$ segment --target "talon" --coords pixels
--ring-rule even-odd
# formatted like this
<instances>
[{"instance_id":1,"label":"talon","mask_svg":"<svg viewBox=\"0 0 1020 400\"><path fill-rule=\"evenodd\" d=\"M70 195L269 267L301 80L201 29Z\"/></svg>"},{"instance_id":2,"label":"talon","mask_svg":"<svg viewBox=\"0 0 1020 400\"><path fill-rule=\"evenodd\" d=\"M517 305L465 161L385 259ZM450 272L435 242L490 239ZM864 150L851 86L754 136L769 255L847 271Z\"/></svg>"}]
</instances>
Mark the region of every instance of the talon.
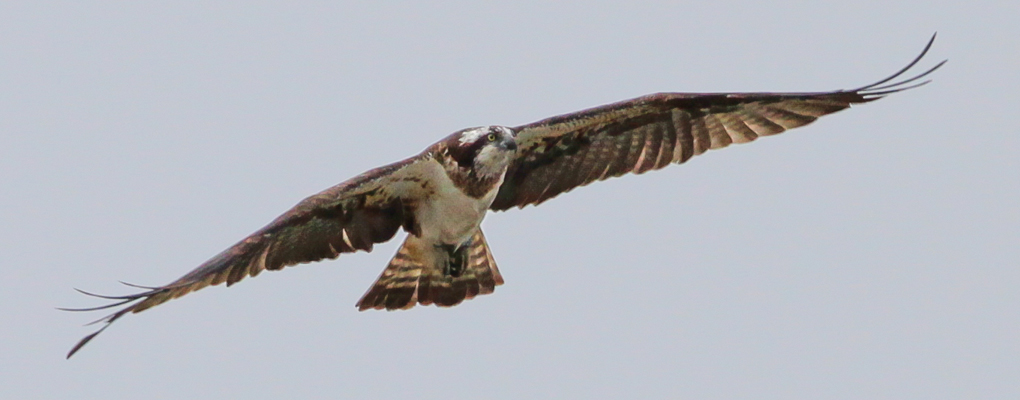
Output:
<instances>
[{"instance_id":1,"label":"talon","mask_svg":"<svg viewBox=\"0 0 1020 400\"><path fill-rule=\"evenodd\" d=\"M467 262L467 246L444 245L446 244L437 246L447 253L448 259L444 269L444 274L455 278L461 276L465 269Z\"/></svg>"}]
</instances>

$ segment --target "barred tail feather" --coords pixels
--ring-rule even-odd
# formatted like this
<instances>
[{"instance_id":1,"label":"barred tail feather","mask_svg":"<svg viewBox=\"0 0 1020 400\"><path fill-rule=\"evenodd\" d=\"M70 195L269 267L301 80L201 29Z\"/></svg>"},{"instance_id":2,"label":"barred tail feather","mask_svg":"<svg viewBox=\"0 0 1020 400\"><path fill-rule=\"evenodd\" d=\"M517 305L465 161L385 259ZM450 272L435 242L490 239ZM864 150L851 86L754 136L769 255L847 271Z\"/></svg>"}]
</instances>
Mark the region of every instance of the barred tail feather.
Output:
<instances>
[{"instance_id":1,"label":"barred tail feather","mask_svg":"<svg viewBox=\"0 0 1020 400\"><path fill-rule=\"evenodd\" d=\"M468 243L464 245L467 256L462 273L458 276L449 275L447 266L451 261L450 256L443 250L423 242L417 236L409 235L374 285L370 288L357 304L358 310L377 309L395 310L411 308L417 304L450 307L479 295L492 293L496 286L503 284L503 279L500 274L481 231L477 230Z\"/></svg>"}]
</instances>

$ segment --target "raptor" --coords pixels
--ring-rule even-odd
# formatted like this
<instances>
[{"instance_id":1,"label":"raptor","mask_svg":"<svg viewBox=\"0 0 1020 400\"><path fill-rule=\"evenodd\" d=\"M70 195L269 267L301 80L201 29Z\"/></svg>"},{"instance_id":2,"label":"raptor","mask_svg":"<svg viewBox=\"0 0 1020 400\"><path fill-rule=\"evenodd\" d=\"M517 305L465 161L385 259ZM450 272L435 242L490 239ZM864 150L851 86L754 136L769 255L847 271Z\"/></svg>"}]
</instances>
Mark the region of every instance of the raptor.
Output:
<instances>
[{"instance_id":1,"label":"raptor","mask_svg":"<svg viewBox=\"0 0 1020 400\"><path fill-rule=\"evenodd\" d=\"M344 253L373 250L373 245L391 240L402 228L408 235L381 275L356 304L359 309L409 309L417 304L450 307L477 296L491 293L504 282L480 227L487 212L536 205L579 186L631 173L638 174L685 162L695 155L809 124L819 117L928 83L924 78L944 64L946 60L915 76L903 78L923 57L934 43L934 35L919 56L892 76L857 89L801 93L659 93L563 115L520 126L483 126L456 131L411 158L373 169L305 199L275 220L171 283L123 296L90 295L114 301L110 305L66 310L85 311L120 308L95 322L105 325L76 344L68 354L68 358L121 317L137 313L205 287L224 283L228 286L265 271L337 257Z\"/></svg>"}]
</instances>

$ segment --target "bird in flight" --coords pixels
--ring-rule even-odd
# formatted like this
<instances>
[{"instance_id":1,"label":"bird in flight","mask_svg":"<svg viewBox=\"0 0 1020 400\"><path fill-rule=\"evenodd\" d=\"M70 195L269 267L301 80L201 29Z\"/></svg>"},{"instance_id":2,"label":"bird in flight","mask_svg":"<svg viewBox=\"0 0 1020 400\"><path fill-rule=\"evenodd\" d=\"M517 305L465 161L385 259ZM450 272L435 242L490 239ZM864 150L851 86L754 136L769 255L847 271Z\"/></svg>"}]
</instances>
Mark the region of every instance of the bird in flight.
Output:
<instances>
[{"instance_id":1,"label":"bird in flight","mask_svg":"<svg viewBox=\"0 0 1020 400\"><path fill-rule=\"evenodd\" d=\"M389 241L401 228L409 234L379 278L357 302L358 309L409 309L417 304L450 307L479 295L492 293L503 280L479 226L487 212L536 205L579 186L631 173L638 174L685 162L695 155L803 126L825 115L929 83L920 80L942 66L946 60L911 78L902 77L923 58L934 42L934 35L922 51L910 64L886 79L851 90L796 93L659 93L550 118L522 126L483 126L454 132L413 157L371 170L307 198L259 230L167 285L152 287L137 286L142 292L123 296L87 295L113 300L112 304L69 311L91 311L122 307L95 322L105 326L80 340L67 354L68 358L125 314L137 313L208 286L233 283L265 271L337 257L343 253L372 250L374 244Z\"/></svg>"}]
</instances>

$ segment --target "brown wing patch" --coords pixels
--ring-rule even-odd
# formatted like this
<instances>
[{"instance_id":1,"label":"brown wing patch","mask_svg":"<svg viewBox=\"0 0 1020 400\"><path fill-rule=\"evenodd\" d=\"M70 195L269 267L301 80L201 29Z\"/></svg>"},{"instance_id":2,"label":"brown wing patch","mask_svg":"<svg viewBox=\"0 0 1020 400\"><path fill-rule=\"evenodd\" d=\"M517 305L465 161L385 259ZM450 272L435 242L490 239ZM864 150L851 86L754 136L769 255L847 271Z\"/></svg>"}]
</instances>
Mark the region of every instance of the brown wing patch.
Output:
<instances>
[{"instance_id":1,"label":"brown wing patch","mask_svg":"<svg viewBox=\"0 0 1020 400\"><path fill-rule=\"evenodd\" d=\"M722 148L734 143L744 143L811 123L821 116L845 109L851 105L873 101L889 94L923 85L912 83L940 67L945 61L916 76L892 83L920 60L931 46L930 42L924 51L907 66L889 78L857 89L812 93L661 93L559 116L515 128L519 149L516 158L509 168L491 209L500 210L540 203L562 193L595 181L630 173L638 174L685 161L708 150Z\"/></svg>"},{"instance_id":2,"label":"brown wing patch","mask_svg":"<svg viewBox=\"0 0 1020 400\"><path fill-rule=\"evenodd\" d=\"M129 313L137 313L208 286L225 283L229 286L249 276L256 276L265 270L279 270L287 266L334 258L343 253L372 250L374 244L389 241L401 227L412 233L419 232L413 217L414 199L425 195L425 189L412 177L419 158L413 158L373 170L305 199L268 225L222 252L187 274L169 284L156 287L143 287L146 291L124 296L104 296L85 293L116 301L112 304L98 307L72 310L78 312L125 307L97 321L107 324L98 331L82 339L69 353L68 358L116 320Z\"/></svg>"}]
</instances>

